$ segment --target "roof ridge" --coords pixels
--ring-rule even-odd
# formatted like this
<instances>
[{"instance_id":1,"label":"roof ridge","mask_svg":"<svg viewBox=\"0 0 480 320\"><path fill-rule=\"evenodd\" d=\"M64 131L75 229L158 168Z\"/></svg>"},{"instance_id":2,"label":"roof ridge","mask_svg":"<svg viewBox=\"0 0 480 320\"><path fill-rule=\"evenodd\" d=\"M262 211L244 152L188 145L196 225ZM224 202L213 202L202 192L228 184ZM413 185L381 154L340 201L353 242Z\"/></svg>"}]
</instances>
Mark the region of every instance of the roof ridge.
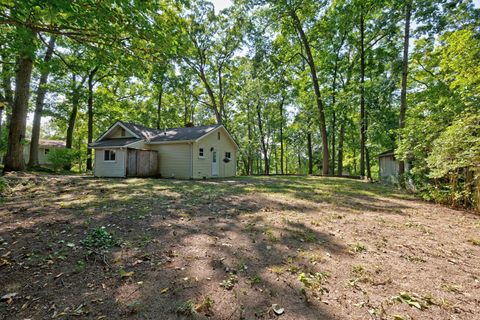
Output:
<instances>
[{"instance_id":1,"label":"roof ridge","mask_svg":"<svg viewBox=\"0 0 480 320\"><path fill-rule=\"evenodd\" d=\"M174 127L162 129L153 128L149 127L139 124L132 122L127 122L120 120L118 120L124 124L138 126L136 127L140 127L151 130L159 131L163 132L165 130L184 129L194 128L205 127L210 127L221 126L222 124L203 125L190 127L184 127L186 126L180 127Z\"/></svg>"}]
</instances>

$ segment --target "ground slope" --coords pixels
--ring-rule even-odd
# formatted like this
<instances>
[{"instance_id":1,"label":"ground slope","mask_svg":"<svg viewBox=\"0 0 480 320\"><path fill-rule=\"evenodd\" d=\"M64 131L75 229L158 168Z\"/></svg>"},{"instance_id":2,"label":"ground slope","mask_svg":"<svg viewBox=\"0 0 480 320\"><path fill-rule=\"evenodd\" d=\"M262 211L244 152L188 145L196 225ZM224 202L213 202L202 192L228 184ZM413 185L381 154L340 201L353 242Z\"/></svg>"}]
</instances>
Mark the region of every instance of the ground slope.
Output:
<instances>
[{"instance_id":1,"label":"ground slope","mask_svg":"<svg viewBox=\"0 0 480 320\"><path fill-rule=\"evenodd\" d=\"M245 319L480 319L480 218L474 214L420 201L395 189L354 180L311 177L265 177L202 181L184 181L149 179L100 179L73 177L24 175L7 177L12 187L0 204L0 297L0 319L88 318L93 319L171 319L182 318ZM273 303L285 310L278 316L272 308Z\"/></svg>"}]
</instances>

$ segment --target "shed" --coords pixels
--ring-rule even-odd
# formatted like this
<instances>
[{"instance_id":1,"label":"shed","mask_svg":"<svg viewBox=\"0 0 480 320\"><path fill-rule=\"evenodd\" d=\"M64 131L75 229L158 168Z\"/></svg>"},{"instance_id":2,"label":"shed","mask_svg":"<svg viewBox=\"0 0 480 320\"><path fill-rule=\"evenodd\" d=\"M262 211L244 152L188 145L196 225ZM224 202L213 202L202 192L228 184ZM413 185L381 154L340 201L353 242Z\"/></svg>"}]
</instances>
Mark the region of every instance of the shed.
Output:
<instances>
[{"instance_id":1,"label":"shed","mask_svg":"<svg viewBox=\"0 0 480 320\"><path fill-rule=\"evenodd\" d=\"M399 171L399 163L395 157L395 153L393 149L381 153L378 155L379 161L379 169L380 180L384 182L391 183L395 183L398 181ZM409 163L405 163L405 172L409 171L411 167Z\"/></svg>"},{"instance_id":2,"label":"shed","mask_svg":"<svg viewBox=\"0 0 480 320\"><path fill-rule=\"evenodd\" d=\"M238 146L233 138L223 125L192 126L160 130L118 120L93 143L88 146L95 150L94 175L101 177L154 176L188 179L198 179L216 177L230 177L236 175L236 163Z\"/></svg>"}]
</instances>

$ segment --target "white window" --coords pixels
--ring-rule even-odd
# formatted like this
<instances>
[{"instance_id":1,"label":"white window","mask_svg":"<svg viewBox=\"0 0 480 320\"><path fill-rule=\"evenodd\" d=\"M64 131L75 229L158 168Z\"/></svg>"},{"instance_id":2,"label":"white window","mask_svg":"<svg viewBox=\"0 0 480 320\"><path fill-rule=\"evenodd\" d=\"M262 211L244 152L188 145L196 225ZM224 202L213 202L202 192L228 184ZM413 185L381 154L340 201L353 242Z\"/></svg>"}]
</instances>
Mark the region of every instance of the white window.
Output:
<instances>
[{"instance_id":1,"label":"white window","mask_svg":"<svg viewBox=\"0 0 480 320\"><path fill-rule=\"evenodd\" d=\"M115 151L113 150L105 150L104 153L104 161L115 161Z\"/></svg>"},{"instance_id":2,"label":"white window","mask_svg":"<svg viewBox=\"0 0 480 320\"><path fill-rule=\"evenodd\" d=\"M220 140L220 134L221 136L220 132L217 132L217 139Z\"/></svg>"},{"instance_id":3,"label":"white window","mask_svg":"<svg viewBox=\"0 0 480 320\"><path fill-rule=\"evenodd\" d=\"M229 152L225 152L225 158L230 159L231 159L231 153Z\"/></svg>"},{"instance_id":4,"label":"white window","mask_svg":"<svg viewBox=\"0 0 480 320\"><path fill-rule=\"evenodd\" d=\"M204 157L204 148L199 148L199 157Z\"/></svg>"},{"instance_id":5,"label":"white window","mask_svg":"<svg viewBox=\"0 0 480 320\"><path fill-rule=\"evenodd\" d=\"M126 133L124 128L121 128L121 137L125 137L125 135Z\"/></svg>"}]
</instances>

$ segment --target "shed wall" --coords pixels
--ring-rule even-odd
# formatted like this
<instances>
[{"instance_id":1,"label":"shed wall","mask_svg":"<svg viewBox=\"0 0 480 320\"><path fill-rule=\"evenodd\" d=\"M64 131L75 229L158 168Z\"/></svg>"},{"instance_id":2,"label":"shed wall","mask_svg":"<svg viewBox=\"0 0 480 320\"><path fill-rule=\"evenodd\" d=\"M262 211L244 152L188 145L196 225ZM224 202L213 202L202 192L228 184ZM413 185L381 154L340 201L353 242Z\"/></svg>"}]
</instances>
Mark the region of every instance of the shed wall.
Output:
<instances>
[{"instance_id":1,"label":"shed wall","mask_svg":"<svg viewBox=\"0 0 480 320\"><path fill-rule=\"evenodd\" d=\"M126 177L126 149L112 148L110 149L95 149L94 175L98 177ZM115 150L115 161L104 161L104 154L105 150Z\"/></svg>"}]
</instances>

